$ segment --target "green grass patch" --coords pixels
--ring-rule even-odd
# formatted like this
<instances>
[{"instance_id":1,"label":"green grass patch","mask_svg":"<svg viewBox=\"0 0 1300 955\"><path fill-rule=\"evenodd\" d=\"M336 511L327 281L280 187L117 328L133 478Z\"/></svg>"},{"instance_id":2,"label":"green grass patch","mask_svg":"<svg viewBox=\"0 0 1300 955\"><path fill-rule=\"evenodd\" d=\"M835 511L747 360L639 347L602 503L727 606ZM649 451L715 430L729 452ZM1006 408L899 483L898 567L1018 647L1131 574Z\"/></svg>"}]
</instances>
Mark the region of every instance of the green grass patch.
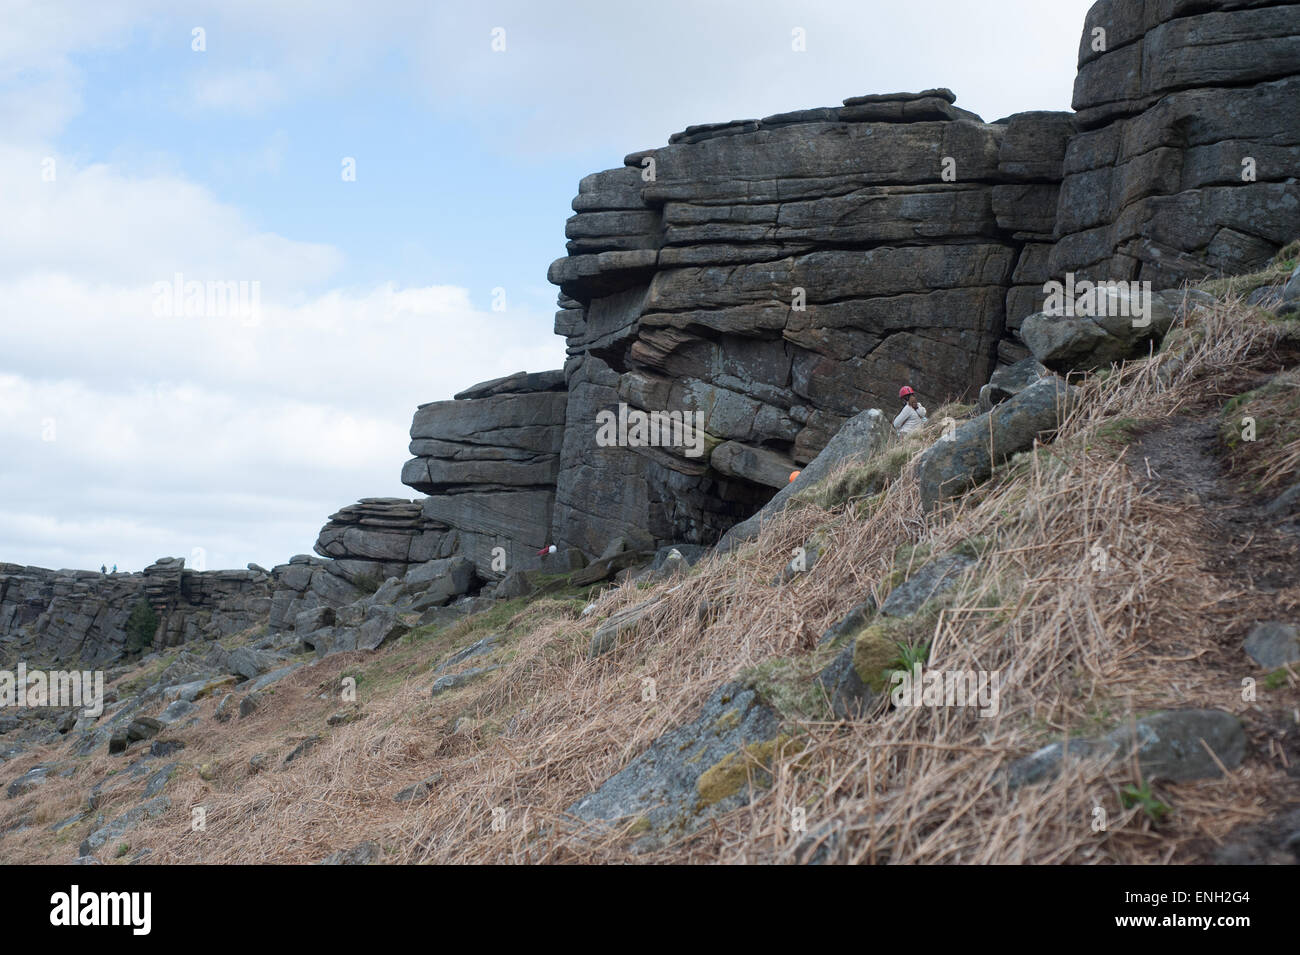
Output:
<instances>
[{"instance_id":1,"label":"green grass patch","mask_svg":"<svg viewBox=\"0 0 1300 955\"><path fill-rule=\"evenodd\" d=\"M1266 268L1246 274L1206 280L1200 283L1199 288L1219 298L1234 296L1244 296L1261 287L1282 284L1288 279L1300 261L1300 238L1281 248Z\"/></svg>"}]
</instances>

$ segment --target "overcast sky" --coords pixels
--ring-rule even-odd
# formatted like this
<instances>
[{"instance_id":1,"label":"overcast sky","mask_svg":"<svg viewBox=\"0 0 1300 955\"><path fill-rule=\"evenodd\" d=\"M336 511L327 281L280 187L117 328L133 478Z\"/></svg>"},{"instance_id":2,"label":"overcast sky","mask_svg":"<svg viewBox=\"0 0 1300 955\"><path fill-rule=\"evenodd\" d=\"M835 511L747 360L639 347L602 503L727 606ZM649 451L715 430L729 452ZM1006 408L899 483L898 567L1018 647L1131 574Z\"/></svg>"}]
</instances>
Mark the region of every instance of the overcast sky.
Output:
<instances>
[{"instance_id":1,"label":"overcast sky","mask_svg":"<svg viewBox=\"0 0 1300 955\"><path fill-rule=\"evenodd\" d=\"M564 223L579 179L690 125L840 103L847 96L947 86L987 121L1029 109L1068 109L1079 37L1089 0L855 0L804 2L694 0L440 3L423 0L0 0L0 561L56 567L139 569L161 555L212 568L275 564L309 551L328 515L363 496L418 496L399 482L414 407L494 376L562 365L563 341L552 335L555 289L544 282L548 263L564 254ZM258 282L258 307L188 315L159 292L178 275L191 283ZM806 36L805 51L791 49L796 27Z\"/></svg>"}]
</instances>

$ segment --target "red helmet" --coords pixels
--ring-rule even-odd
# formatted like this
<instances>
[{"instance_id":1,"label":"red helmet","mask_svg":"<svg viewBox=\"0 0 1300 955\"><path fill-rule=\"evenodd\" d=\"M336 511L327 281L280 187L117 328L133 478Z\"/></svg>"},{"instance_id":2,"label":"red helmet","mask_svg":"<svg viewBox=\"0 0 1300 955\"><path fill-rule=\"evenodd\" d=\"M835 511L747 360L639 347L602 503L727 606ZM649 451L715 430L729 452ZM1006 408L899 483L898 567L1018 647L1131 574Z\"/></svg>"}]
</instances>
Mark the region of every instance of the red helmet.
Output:
<instances>
[{"instance_id":1,"label":"red helmet","mask_svg":"<svg viewBox=\"0 0 1300 955\"><path fill-rule=\"evenodd\" d=\"M914 394L913 389L909 386L904 385L900 390L899 395L900 398L904 398L910 395Z\"/></svg>"}]
</instances>

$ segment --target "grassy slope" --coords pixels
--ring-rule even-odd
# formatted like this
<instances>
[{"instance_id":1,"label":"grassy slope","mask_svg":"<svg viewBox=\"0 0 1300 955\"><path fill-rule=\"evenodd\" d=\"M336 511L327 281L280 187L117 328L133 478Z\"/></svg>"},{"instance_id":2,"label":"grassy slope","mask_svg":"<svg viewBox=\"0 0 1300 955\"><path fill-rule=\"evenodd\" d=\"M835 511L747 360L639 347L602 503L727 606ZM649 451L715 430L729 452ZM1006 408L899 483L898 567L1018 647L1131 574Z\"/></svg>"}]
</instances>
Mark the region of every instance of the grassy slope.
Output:
<instances>
[{"instance_id":1,"label":"grassy slope","mask_svg":"<svg viewBox=\"0 0 1300 955\"><path fill-rule=\"evenodd\" d=\"M1241 679L1255 674L1238 647L1250 618L1266 619L1300 600L1293 585L1249 603L1234 602L1241 582L1211 568L1215 541L1195 509L1170 503L1134 455L1134 438L1198 407L1213 415L1250 375L1276 367L1280 326L1236 303L1215 309L1182 342L1179 368L1162 380L1166 354L1085 382L1087 400L1053 446L1013 461L954 509L923 515L914 482L915 453L939 434L934 424L886 469L892 480L878 496L855 496L865 482L843 474L844 494L824 495L767 527L759 541L729 558L709 558L671 592L615 650L593 661L585 653L597 622L650 594L629 584L606 592L586 616L575 594L515 602L446 630L419 633L373 654L343 654L304 668L278 684L269 704L247 719L215 723L216 697L201 702L203 722L174 736L187 743L168 789L173 808L99 852L107 862L150 847L149 862L310 862L369 838L381 843L384 861L791 861L801 838L788 827L792 807L804 806L810 831L840 833L831 849L836 861L1081 863L1193 861L1234 825L1259 819L1285 799L1285 757L1258 737L1300 705L1295 676L1285 674L1254 703L1242 702ZM639 857L628 852L628 831L577 832L563 810L618 770L660 734L686 722L716 685L749 674L789 719L784 733L798 743L776 753L773 785L746 807L671 847ZM1007 681L999 716L981 720L971 710L888 709L852 726L830 720L808 681L824 658L815 639L869 593L881 599L899 575L895 564L981 540L981 558L927 628L932 666L1002 671ZM1053 737L1097 730L1151 709L1213 705L1243 715L1257 745L1243 768L1223 779L1156 787L1155 795L1173 809L1159 825L1119 797L1133 769L1082 766L1056 782L1006 795L997 784L998 769ZM59 759L75 773L0 806L0 832L25 817L30 828L0 839L3 861L68 861L92 825L91 818L55 836L43 826L76 812L92 783L111 775L98 811L108 820L138 802L145 779L126 780L120 757L71 758L59 745L5 763L4 782L38 762ZM465 687L430 700L431 666L491 631L507 634L502 650L463 666L501 663L503 668ZM774 588L775 573L815 531L823 551L812 572ZM1256 442L1243 468L1294 470L1293 448ZM359 720L331 728L325 719L341 709L340 678L358 676ZM398 805L395 792L433 774L441 775L427 801ZM323 743L284 769L280 761L299 741L318 734ZM190 831L191 807L206 809L207 831ZM492 831L492 809L507 809L503 831ZM1105 832L1091 826L1097 805L1109 816ZM262 772L248 763L259 752L270 758ZM654 679L655 699L645 700L644 680Z\"/></svg>"}]
</instances>

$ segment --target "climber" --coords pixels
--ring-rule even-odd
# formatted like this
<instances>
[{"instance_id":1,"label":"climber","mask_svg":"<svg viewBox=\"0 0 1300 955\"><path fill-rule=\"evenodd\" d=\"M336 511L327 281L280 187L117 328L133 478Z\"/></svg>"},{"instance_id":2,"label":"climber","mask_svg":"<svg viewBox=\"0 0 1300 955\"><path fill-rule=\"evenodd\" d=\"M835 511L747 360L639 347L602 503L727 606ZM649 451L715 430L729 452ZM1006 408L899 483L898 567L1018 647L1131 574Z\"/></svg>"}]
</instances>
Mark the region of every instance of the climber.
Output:
<instances>
[{"instance_id":1,"label":"climber","mask_svg":"<svg viewBox=\"0 0 1300 955\"><path fill-rule=\"evenodd\" d=\"M100 570L101 575L107 575L107 569L106 565L101 565L101 572Z\"/></svg>"},{"instance_id":2,"label":"climber","mask_svg":"<svg viewBox=\"0 0 1300 955\"><path fill-rule=\"evenodd\" d=\"M927 413L925 407L919 404L914 391L910 386L905 385L900 389L899 397L906 402L902 410L893 421L893 428L901 435L905 435L920 427L927 419Z\"/></svg>"}]
</instances>

